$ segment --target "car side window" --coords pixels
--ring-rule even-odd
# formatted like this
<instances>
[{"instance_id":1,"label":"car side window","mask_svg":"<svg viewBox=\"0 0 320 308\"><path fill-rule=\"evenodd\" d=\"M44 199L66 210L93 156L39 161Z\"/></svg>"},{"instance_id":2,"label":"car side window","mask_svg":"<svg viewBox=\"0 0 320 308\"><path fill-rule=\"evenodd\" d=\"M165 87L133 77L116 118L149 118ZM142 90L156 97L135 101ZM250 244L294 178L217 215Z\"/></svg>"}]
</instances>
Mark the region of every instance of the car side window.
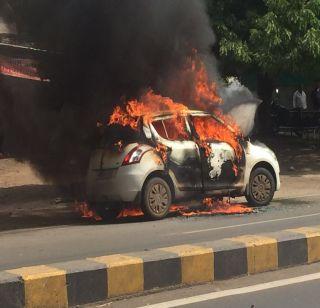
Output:
<instances>
[{"instance_id":1,"label":"car side window","mask_svg":"<svg viewBox=\"0 0 320 308\"><path fill-rule=\"evenodd\" d=\"M162 120L158 120L160 121L154 121L152 124L155 129L160 137L165 138L163 139L168 139L168 137Z\"/></svg>"},{"instance_id":2,"label":"car side window","mask_svg":"<svg viewBox=\"0 0 320 308\"><path fill-rule=\"evenodd\" d=\"M215 120L213 117L209 116L194 116L193 118L192 116L192 121L195 131L200 139L205 140L213 140L218 138L220 132L223 132L222 127L223 129L222 124Z\"/></svg>"},{"instance_id":3,"label":"car side window","mask_svg":"<svg viewBox=\"0 0 320 308\"><path fill-rule=\"evenodd\" d=\"M160 137L172 141L183 141L190 140L190 135L186 125L186 122L184 117L176 117L174 118L170 118L153 122L152 124L156 130Z\"/></svg>"}]
</instances>

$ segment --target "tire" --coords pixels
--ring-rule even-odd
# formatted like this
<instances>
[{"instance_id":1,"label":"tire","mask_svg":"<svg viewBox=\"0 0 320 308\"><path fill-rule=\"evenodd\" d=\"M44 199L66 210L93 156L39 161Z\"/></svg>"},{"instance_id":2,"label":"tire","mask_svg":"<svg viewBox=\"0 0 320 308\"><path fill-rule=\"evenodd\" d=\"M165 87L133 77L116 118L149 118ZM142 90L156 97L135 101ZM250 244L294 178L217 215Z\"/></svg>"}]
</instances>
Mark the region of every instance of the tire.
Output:
<instances>
[{"instance_id":1,"label":"tire","mask_svg":"<svg viewBox=\"0 0 320 308\"><path fill-rule=\"evenodd\" d=\"M263 168L257 168L252 171L250 178L249 185L245 196L249 204L250 205L256 207L260 207L269 205L273 198L276 188L275 180L272 174L267 169Z\"/></svg>"},{"instance_id":2,"label":"tire","mask_svg":"<svg viewBox=\"0 0 320 308\"><path fill-rule=\"evenodd\" d=\"M102 218L102 220L106 222L115 220L118 217L122 210L122 208L120 205L118 208L114 208L108 207L108 204L103 204L99 203L101 204L92 204L91 206L94 211Z\"/></svg>"},{"instance_id":3,"label":"tire","mask_svg":"<svg viewBox=\"0 0 320 308\"><path fill-rule=\"evenodd\" d=\"M162 219L167 216L172 202L172 193L170 187L166 181L159 177L155 177L148 180L145 185L142 194L142 203L141 208L147 218L154 220L158 220Z\"/></svg>"}]
</instances>

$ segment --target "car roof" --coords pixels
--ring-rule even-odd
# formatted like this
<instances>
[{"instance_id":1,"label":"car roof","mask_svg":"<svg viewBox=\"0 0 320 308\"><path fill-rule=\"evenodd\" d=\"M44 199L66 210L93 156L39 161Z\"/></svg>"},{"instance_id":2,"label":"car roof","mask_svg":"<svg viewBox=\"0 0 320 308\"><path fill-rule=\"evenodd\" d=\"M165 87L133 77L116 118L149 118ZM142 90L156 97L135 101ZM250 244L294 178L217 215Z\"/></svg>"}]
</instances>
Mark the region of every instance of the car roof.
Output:
<instances>
[{"instance_id":1,"label":"car roof","mask_svg":"<svg viewBox=\"0 0 320 308\"><path fill-rule=\"evenodd\" d=\"M207 116L212 115L209 113L204 111L196 110L187 110L185 111L181 111L176 113L171 111L167 111L159 112L152 114L151 118L153 118L153 120L159 120L167 118L170 118L170 116L178 115L185 116L191 115L192 116Z\"/></svg>"},{"instance_id":2,"label":"car roof","mask_svg":"<svg viewBox=\"0 0 320 308\"><path fill-rule=\"evenodd\" d=\"M204 116L209 116L213 117L216 121L223 125L226 125L233 133L234 131L234 129L225 123L225 121L215 114L210 113L205 111L195 110L185 110L187 111L183 111L176 113L170 112L172 111L162 112L156 113L151 116L153 122L154 121L158 121L168 119L173 116L179 114L177 115L181 114L181 116ZM149 119L151 118L149 117L148 117Z\"/></svg>"}]
</instances>

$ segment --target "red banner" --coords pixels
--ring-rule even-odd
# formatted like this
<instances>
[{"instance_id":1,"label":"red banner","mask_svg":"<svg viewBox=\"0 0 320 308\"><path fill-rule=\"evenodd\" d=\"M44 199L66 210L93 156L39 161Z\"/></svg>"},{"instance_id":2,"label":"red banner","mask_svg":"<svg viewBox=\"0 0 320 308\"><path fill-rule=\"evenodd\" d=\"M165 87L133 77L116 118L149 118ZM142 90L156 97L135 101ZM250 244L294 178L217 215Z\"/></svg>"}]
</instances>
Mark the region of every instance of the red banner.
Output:
<instances>
[{"instance_id":1,"label":"red banner","mask_svg":"<svg viewBox=\"0 0 320 308\"><path fill-rule=\"evenodd\" d=\"M34 80L39 81L50 81L47 79L42 79L39 75L37 67L36 69L36 64L33 60L25 59L15 59L4 57L0 57L0 74L4 75L18 78Z\"/></svg>"}]
</instances>

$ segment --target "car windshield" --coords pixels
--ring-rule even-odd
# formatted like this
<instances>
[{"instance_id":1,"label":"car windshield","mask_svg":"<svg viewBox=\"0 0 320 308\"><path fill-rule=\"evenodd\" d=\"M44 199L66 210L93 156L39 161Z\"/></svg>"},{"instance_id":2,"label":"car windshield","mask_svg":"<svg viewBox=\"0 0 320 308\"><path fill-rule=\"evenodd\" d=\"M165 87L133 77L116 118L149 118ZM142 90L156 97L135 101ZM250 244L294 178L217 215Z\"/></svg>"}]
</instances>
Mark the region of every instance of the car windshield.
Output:
<instances>
[{"instance_id":1,"label":"car windshield","mask_svg":"<svg viewBox=\"0 0 320 308\"><path fill-rule=\"evenodd\" d=\"M160 120L154 121L152 124L159 136L165 139L172 141L179 141L190 140L190 135L186 125L186 121L185 117L179 117L181 116L177 117Z\"/></svg>"}]
</instances>

